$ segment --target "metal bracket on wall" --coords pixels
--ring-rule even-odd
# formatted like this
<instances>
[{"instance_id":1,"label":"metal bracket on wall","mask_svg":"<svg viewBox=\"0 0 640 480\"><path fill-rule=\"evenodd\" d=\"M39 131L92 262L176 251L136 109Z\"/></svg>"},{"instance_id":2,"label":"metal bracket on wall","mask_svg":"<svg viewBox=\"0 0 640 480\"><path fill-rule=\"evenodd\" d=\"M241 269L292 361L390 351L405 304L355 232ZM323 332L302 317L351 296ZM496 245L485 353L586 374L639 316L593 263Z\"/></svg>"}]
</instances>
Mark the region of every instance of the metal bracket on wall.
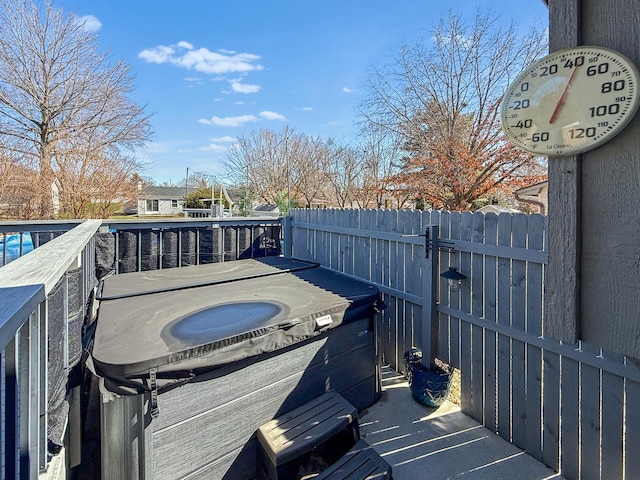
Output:
<instances>
[{"instance_id":1,"label":"metal bracket on wall","mask_svg":"<svg viewBox=\"0 0 640 480\"><path fill-rule=\"evenodd\" d=\"M454 243L450 241L447 241L436 238L430 239L430 230L431 229L427 228L424 234L404 234L400 237L425 237L425 258L429 258L429 250L450 251L454 250Z\"/></svg>"}]
</instances>

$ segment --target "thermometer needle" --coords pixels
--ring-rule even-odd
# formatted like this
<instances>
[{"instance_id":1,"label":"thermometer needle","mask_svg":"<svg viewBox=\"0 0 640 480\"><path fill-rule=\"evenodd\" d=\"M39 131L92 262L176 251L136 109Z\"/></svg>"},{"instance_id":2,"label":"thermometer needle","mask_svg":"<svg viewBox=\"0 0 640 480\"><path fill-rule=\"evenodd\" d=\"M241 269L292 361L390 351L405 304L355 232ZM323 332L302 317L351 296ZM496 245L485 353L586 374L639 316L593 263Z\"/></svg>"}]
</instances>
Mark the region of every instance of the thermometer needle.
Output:
<instances>
[{"instance_id":1,"label":"thermometer needle","mask_svg":"<svg viewBox=\"0 0 640 480\"><path fill-rule=\"evenodd\" d=\"M558 101L549 121L549 124L553 124L557 118L562 106L565 102L568 91L578 69L577 65L571 75L569 79L561 96Z\"/></svg>"}]
</instances>

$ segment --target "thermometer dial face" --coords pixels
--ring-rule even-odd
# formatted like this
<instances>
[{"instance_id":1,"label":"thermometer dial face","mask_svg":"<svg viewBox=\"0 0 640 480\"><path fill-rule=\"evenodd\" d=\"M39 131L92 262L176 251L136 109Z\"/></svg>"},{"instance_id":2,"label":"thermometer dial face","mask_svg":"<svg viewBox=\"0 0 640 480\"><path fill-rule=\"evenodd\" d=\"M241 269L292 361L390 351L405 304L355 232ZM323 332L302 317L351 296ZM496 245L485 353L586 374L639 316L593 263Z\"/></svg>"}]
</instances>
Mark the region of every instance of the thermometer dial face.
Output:
<instances>
[{"instance_id":1,"label":"thermometer dial face","mask_svg":"<svg viewBox=\"0 0 640 480\"><path fill-rule=\"evenodd\" d=\"M555 52L532 64L512 83L503 97L501 113L502 126L506 135L513 144L531 153L552 156L563 156L579 154L599 146L621 131L635 114L639 103L638 80L638 70L627 58L616 52L605 48L592 46L583 46Z\"/></svg>"}]
</instances>

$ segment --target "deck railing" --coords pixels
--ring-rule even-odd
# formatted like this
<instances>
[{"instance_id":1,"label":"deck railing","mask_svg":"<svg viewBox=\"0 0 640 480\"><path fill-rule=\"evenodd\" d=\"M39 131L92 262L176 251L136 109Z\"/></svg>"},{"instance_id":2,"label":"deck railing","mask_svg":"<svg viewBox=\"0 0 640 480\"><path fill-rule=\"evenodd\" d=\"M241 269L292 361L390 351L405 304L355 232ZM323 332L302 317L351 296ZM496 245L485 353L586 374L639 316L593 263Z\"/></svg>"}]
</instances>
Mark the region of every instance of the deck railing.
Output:
<instances>
[{"instance_id":1,"label":"deck railing","mask_svg":"<svg viewBox=\"0 0 640 480\"><path fill-rule=\"evenodd\" d=\"M83 222L79 220L71 221L48 220L50 221L38 221L0 222L0 267L18 258L58 236Z\"/></svg>"},{"instance_id":2,"label":"deck railing","mask_svg":"<svg viewBox=\"0 0 640 480\"><path fill-rule=\"evenodd\" d=\"M73 327L80 325L84 315L85 305L94 283L94 236L100 225L99 220L85 222L0 269L0 348L2 352L2 366L0 378L1 406L1 448L0 465L2 478L36 478L49 464L48 439L59 435L53 432L48 413L58 408L52 402L65 402L68 371L80 357L79 343L70 342ZM58 348L52 348L53 337ZM66 419L57 418L63 425Z\"/></svg>"},{"instance_id":3,"label":"deck railing","mask_svg":"<svg viewBox=\"0 0 640 480\"><path fill-rule=\"evenodd\" d=\"M97 277L103 274L178 267L248 258L278 255L281 251L282 220L278 218L236 218L225 219L169 219L105 221L0 222L0 235L14 234L31 237L34 249L0 269L0 435L0 478L37 478L40 473L48 469L50 478L58 478L52 471L67 464L72 467L80 463L79 420L80 387L67 391L69 374L81 355L80 335L83 322ZM51 456L50 439L59 440L64 433L68 438L64 455Z\"/></svg>"}]
</instances>

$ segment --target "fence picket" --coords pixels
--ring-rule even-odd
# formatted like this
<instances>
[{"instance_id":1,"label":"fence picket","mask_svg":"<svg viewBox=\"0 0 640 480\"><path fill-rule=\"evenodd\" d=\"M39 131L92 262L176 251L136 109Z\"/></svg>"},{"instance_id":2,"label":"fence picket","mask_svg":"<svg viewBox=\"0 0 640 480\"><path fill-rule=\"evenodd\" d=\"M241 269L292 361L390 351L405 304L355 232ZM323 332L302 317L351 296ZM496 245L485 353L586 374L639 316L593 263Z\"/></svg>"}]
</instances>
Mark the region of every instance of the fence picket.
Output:
<instances>
[{"instance_id":1,"label":"fence picket","mask_svg":"<svg viewBox=\"0 0 640 480\"><path fill-rule=\"evenodd\" d=\"M461 321L457 318L451 316L449 320L450 338L450 364L457 368L461 368L460 357L461 344L460 341L460 335ZM458 212L453 212L449 213L450 229L449 239L460 239L461 219L461 214ZM456 309L460 310L460 297L459 292L449 292L449 305ZM450 257L450 261L449 265L460 267L458 255L453 253ZM441 290L448 289L444 280L441 283Z\"/></svg>"},{"instance_id":2,"label":"fence picket","mask_svg":"<svg viewBox=\"0 0 640 480\"><path fill-rule=\"evenodd\" d=\"M625 438L624 442L625 454L625 461L624 466L625 474L624 478L630 480L636 478L640 469L640 455L638 455L638 445L640 445L640 410L637 405L640 405L640 383L625 379Z\"/></svg>"},{"instance_id":3,"label":"fence picket","mask_svg":"<svg viewBox=\"0 0 640 480\"><path fill-rule=\"evenodd\" d=\"M624 433L623 429L624 421L623 415L624 393L624 379L616 375L606 372L602 372L602 387L601 410L602 414L601 425L602 430L601 465L601 479L612 479L623 478L623 443Z\"/></svg>"},{"instance_id":4,"label":"fence picket","mask_svg":"<svg viewBox=\"0 0 640 480\"><path fill-rule=\"evenodd\" d=\"M500 436L511 442L511 342L508 336L498 334L497 345L497 429ZM497 323L507 326L511 324L511 260L507 258L499 258L497 268ZM498 217L498 233L497 244L507 248L511 247L511 215L503 214Z\"/></svg>"},{"instance_id":5,"label":"fence picket","mask_svg":"<svg viewBox=\"0 0 640 480\"><path fill-rule=\"evenodd\" d=\"M372 244L374 240L366 236L360 236L355 241L354 256L355 254L354 275L365 280L374 281L372 274L373 256L372 257L373 249ZM374 210L363 210L359 217L359 223L351 226L367 231L372 229L372 219L375 214Z\"/></svg>"},{"instance_id":6,"label":"fence picket","mask_svg":"<svg viewBox=\"0 0 640 480\"><path fill-rule=\"evenodd\" d=\"M460 328L460 361L461 383L461 407L464 412L468 413L472 412L472 360L471 356L472 338L471 324L461 321ZM470 282L463 282L459 290L460 300L460 308L461 312L471 312ZM460 236L462 240L471 241L472 215L470 212L465 212L461 214ZM471 273L471 253L460 252L460 271L466 274Z\"/></svg>"},{"instance_id":7,"label":"fence picket","mask_svg":"<svg viewBox=\"0 0 640 480\"><path fill-rule=\"evenodd\" d=\"M318 259L319 263L325 266L329 266L329 258L331 246L331 233L325 230L321 230L319 237L319 241L317 246L316 255ZM318 222L322 225L327 225L326 210L317 210Z\"/></svg>"},{"instance_id":8,"label":"fence picket","mask_svg":"<svg viewBox=\"0 0 640 480\"><path fill-rule=\"evenodd\" d=\"M485 329L484 349L485 355L484 362L484 425L493 432L497 431L496 397L497 393L497 366L496 361L497 333ZM490 322L496 322L496 309L497 305L496 294L497 258L493 256L485 256L484 261L484 319ZM497 244L498 215L490 213L485 215L485 243L493 245Z\"/></svg>"},{"instance_id":9,"label":"fence picket","mask_svg":"<svg viewBox=\"0 0 640 480\"><path fill-rule=\"evenodd\" d=\"M595 368L581 363L580 370L580 443L581 447L580 460L581 465L580 470L582 480L600 479L600 436L601 432L600 419L600 372Z\"/></svg>"},{"instance_id":10,"label":"fence picket","mask_svg":"<svg viewBox=\"0 0 640 480\"><path fill-rule=\"evenodd\" d=\"M559 432L560 426L560 355L544 350L543 355L544 372L543 399L543 449L541 453L542 459L544 463L557 471L559 470L560 438ZM533 414L528 411L528 417Z\"/></svg>"},{"instance_id":11,"label":"fence picket","mask_svg":"<svg viewBox=\"0 0 640 480\"><path fill-rule=\"evenodd\" d=\"M397 321L396 298L390 295L386 295L385 300L387 307L384 312L384 324L387 329L388 340L383 346L383 350L384 358L392 365L398 366L396 353L397 351L396 319ZM374 268L372 275L376 283L385 286L389 286L388 272L389 268L387 261L388 261L389 240L377 239L375 242L375 254L373 264ZM389 211L378 209L376 213L374 228L381 231L391 230L391 216Z\"/></svg>"},{"instance_id":12,"label":"fence picket","mask_svg":"<svg viewBox=\"0 0 640 480\"><path fill-rule=\"evenodd\" d=\"M343 272L351 275L355 275L355 242L357 237L349 234L345 236L342 236L342 240L340 246L341 249ZM347 210L347 213L339 216L341 226L348 227L346 226L360 225L357 218L358 210Z\"/></svg>"},{"instance_id":13,"label":"fence picket","mask_svg":"<svg viewBox=\"0 0 640 480\"><path fill-rule=\"evenodd\" d=\"M451 317L442 313L437 313L439 331L438 346L438 358L452 365L451 342L450 325ZM442 212L440 218L439 238L445 240L450 238L450 212ZM451 305L450 300L450 293L445 279L439 276L439 303L446 305ZM432 253L439 256L438 267L441 272L449 268L452 256L449 251L441 251L439 252L434 250Z\"/></svg>"},{"instance_id":14,"label":"fence picket","mask_svg":"<svg viewBox=\"0 0 640 480\"><path fill-rule=\"evenodd\" d=\"M405 292L420 296L423 282L420 268L422 259L424 255L424 248L410 243L402 242L399 246L399 250L402 250L402 255L404 266L404 271L401 280ZM415 345L416 341L416 330L418 325L421 324L421 307L408 301L404 302L406 328L405 333L405 342L402 350L404 351ZM399 232L406 234L420 234L422 230L421 219L421 215L416 215L410 211L403 211L399 217Z\"/></svg>"},{"instance_id":15,"label":"fence picket","mask_svg":"<svg viewBox=\"0 0 640 480\"><path fill-rule=\"evenodd\" d=\"M561 359L561 386L562 393L560 414L562 419L561 452L561 471L566 477L575 479L579 478L580 456L579 391L580 391L579 374L579 363L574 360L563 357Z\"/></svg>"},{"instance_id":16,"label":"fence picket","mask_svg":"<svg viewBox=\"0 0 640 480\"><path fill-rule=\"evenodd\" d=\"M538 347L528 344L526 349L527 359L527 401L526 406L527 428L526 447L527 453L542 462L542 419L540 414L542 406L542 351ZM527 267L526 278L526 331L535 336L542 336L542 301L543 265L530 262ZM537 250L544 250L544 217L537 215L529 215L527 219L527 229L528 247ZM559 393L556 398L548 398L550 411L558 409ZM555 438L552 448L553 450L557 445L559 438ZM552 463L558 463L552 452L549 458L554 458ZM550 387L549 392L557 392L558 388ZM555 374L559 373L559 366L555 365Z\"/></svg>"},{"instance_id":17,"label":"fence picket","mask_svg":"<svg viewBox=\"0 0 640 480\"><path fill-rule=\"evenodd\" d=\"M314 261L319 262L321 258L318 258L318 249L320 242L320 238L321 232L318 228L311 231L311 237L310 251ZM319 212L317 210L313 210L309 212L309 222L313 225L320 226Z\"/></svg>"},{"instance_id":18,"label":"fence picket","mask_svg":"<svg viewBox=\"0 0 640 480\"><path fill-rule=\"evenodd\" d=\"M525 344L521 341L512 338L512 440L515 445L522 448L526 448L527 417L526 374L527 370L526 365ZM511 297L512 319L511 326L519 330L525 330L526 294L525 290L526 274L526 263L518 260L512 260ZM527 219L524 215L515 215L512 220L512 240L511 247L522 248L526 247Z\"/></svg>"},{"instance_id":19,"label":"fence picket","mask_svg":"<svg viewBox=\"0 0 640 480\"><path fill-rule=\"evenodd\" d=\"M472 325L472 363L471 380L472 384L471 395L471 416L475 418L480 422L484 422L484 333L482 327ZM477 254L472 254L472 263L470 279L471 297L471 314L479 318L484 317L484 256ZM479 243L484 243L484 225L485 215L481 213L474 213L472 220L472 242Z\"/></svg>"},{"instance_id":20,"label":"fence picket","mask_svg":"<svg viewBox=\"0 0 640 480\"><path fill-rule=\"evenodd\" d=\"M342 266L341 257L339 251L340 238L341 234L332 232L330 232L328 236L329 244L329 258L328 267L337 271L342 271ZM338 225L337 218L338 211L334 209L322 209L326 217L326 224L331 225Z\"/></svg>"}]
</instances>

